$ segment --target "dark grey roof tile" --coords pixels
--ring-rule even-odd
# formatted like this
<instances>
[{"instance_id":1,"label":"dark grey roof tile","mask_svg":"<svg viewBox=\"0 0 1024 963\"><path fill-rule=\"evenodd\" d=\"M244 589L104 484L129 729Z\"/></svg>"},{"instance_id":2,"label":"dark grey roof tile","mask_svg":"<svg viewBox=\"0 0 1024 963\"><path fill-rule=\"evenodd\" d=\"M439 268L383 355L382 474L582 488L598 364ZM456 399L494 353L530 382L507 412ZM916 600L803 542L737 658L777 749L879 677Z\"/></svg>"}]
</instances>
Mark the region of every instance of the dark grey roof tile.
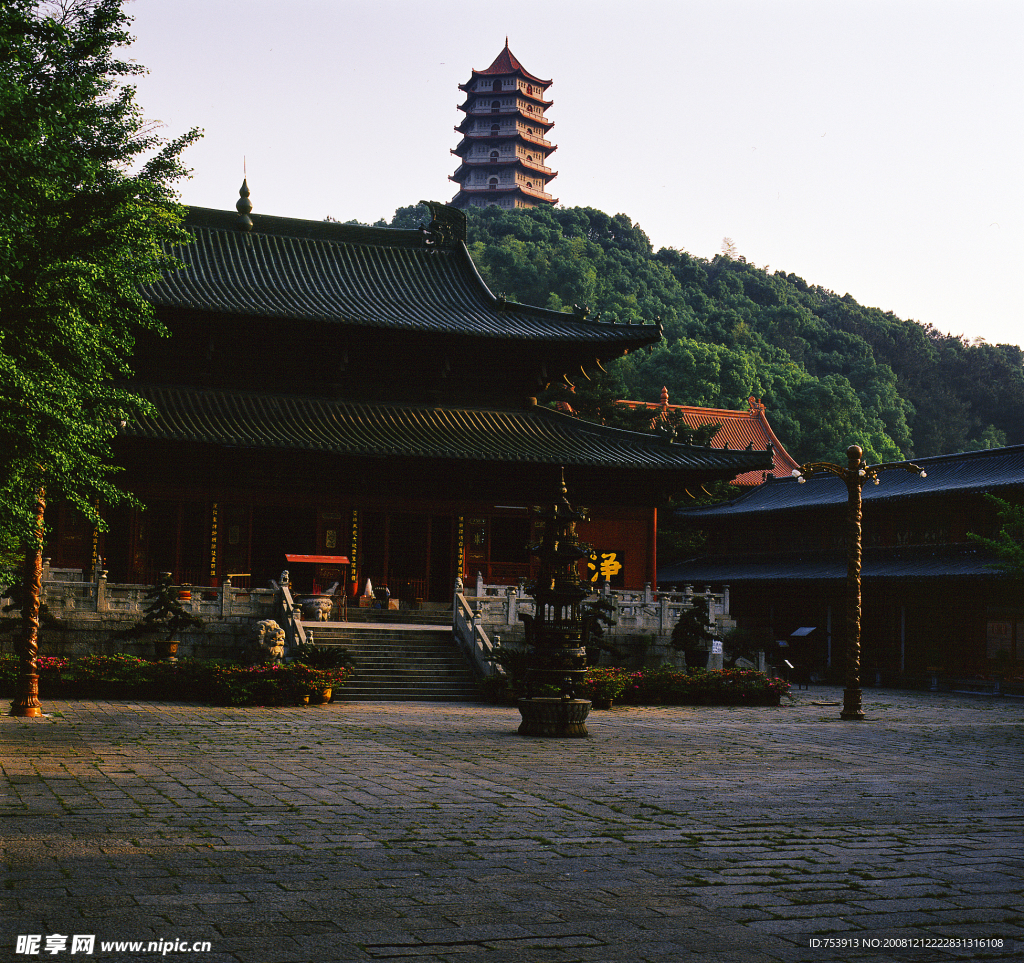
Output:
<instances>
[{"instance_id":1,"label":"dark grey roof tile","mask_svg":"<svg viewBox=\"0 0 1024 963\"><path fill-rule=\"evenodd\" d=\"M377 404L337 401L328 399L157 386L138 386L137 391L154 403L160 413L157 418L144 418L123 429L128 436L197 442L236 447L299 449L373 457L393 455L453 460L517 462L663 470L708 470L734 473L771 467L769 452L723 450L664 443L658 436L607 428L540 407L513 411L485 408Z\"/></svg>"},{"instance_id":2,"label":"dark grey roof tile","mask_svg":"<svg viewBox=\"0 0 1024 963\"><path fill-rule=\"evenodd\" d=\"M917 459L913 462L928 473L925 479L918 474L898 469L882 472L877 486L869 482L862 488L865 505L896 500L925 498L954 493L997 493L1024 486L1024 445ZM769 481L727 503L682 510L688 516L721 518L754 515L764 512L803 511L817 507L845 505L849 497L844 482L831 474L811 477L804 485L792 478Z\"/></svg>"},{"instance_id":3,"label":"dark grey roof tile","mask_svg":"<svg viewBox=\"0 0 1024 963\"><path fill-rule=\"evenodd\" d=\"M608 347L615 354L656 343L661 338L659 326L606 323L546 309L499 300L485 287L464 245L428 246L420 232L373 228L252 215L256 227L249 233L236 228L234 213L192 208L185 223L195 242L173 251L187 267L146 288L146 295L158 306L270 318L317 320L359 326L459 334L489 338L582 343Z\"/></svg>"}]
</instances>

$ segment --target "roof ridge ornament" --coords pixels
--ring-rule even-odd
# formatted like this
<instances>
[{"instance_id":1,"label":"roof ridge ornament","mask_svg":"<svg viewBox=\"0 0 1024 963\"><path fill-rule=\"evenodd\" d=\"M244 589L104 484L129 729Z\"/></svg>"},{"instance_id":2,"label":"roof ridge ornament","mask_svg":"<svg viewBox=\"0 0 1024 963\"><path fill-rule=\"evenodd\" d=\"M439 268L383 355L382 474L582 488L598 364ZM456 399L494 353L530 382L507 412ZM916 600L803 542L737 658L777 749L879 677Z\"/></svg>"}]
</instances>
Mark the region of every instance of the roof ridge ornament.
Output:
<instances>
[{"instance_id":1,"label":"roof ridge ornament","mask_svg":"<svg viewBox=\"0 0 1024 963\"><path fill-rule=\"evenodd\" d=\"M465 212L437 201L420 200L420 203L430 211L432 219L429 225L421 229L424 233L426 246L435 247L454 247L461 243L466 243L468 235L468 221Z\"/></svg>"},{"instance_id":2,"label":"roof ridge ornament","mask_svg":"<svg viewBox=\"0 0 1024 963\"><path fill-rule=\"evenodd\" d=\"M249 215L253 209L253 205L249 199L250 195L250 191L247 184L247 179L243 175L243 182L239 190L239 199L235 205L239 215L236 221L236 225L240 230L249 231L253 229L254 223Z\"/></svg>"}]
</instances>

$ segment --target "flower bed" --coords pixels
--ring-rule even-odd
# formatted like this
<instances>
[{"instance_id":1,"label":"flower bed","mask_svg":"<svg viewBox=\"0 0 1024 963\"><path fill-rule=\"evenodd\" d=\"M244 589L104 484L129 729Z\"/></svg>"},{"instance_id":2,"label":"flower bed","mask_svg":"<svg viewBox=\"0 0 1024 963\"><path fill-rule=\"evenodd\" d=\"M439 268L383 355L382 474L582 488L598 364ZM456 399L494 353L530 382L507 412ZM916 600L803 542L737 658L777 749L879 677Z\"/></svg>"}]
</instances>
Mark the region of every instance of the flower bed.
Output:
<instances>
[{"instance_id":1,"label":"flower bed","mask_svg":"<svg viewBox=\"0 0 1024 963\"><path fill-rule=\"evenodd\" d=\"M152 662L125 655L94 655L71 659L48 657L37 658L40 697L144 699L211 703L217 705L295 705L328 689L337 691L352 673L350 669L339 667L323 669L298 663L248 666L218 661L184 659L174 662ZM15 656L0 656L0 692L13 697L17 688L18 660Z\"/></svg>"},{"instance_id":2,"label":"flower bed","mask_svg":"<svg viewBox=\"0 0 1024 963\"><path fill-rule=\"evenodd\" d=\"M591 700L596 708L606 708L614 703L640 706L649 705L691 705L778 706L783 696L789 696L790 684L780 679L771 679L761 672L731 669L716 671L699 670L691 673L669 668L636 671L611 667L590 667L585 680L575 693L577 697ZM484 694L493 702L512 704L526 692L522 680L510 675L496 675L484 680Z\"/></svg>"},{"instance_id":3,"label":"flower bed","mask_svg":"<svg viewBox=\"0 0 1024 963\"><path fill-rule=\"evenodd\" d=\"M635 705L696 705L779 706L782 696L789 696L790 684L780 679L771 679L761 672L734 669L685 671L663 668L654 671L624 672L625 683L619 698L623 703Z\"/></svg>"}]
</instances>

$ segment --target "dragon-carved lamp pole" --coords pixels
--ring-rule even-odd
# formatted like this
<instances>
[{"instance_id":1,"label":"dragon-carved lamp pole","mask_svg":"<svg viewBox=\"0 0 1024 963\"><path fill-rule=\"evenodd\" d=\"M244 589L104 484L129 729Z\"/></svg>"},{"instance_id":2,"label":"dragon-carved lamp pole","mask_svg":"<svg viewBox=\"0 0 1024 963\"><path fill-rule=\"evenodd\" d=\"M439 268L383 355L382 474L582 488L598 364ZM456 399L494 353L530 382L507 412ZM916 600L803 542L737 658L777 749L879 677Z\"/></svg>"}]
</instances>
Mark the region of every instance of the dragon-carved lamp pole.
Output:
<instances>
[{"instance_id":1,"label":"dragon-carved lamp pole","mask_svg":"<svg viewBox=\"0 0 1024 963\"><path fill-rule=\"evenodd\" d=\"M791 473L802 484L811 476L833 474L844 481L848 489L847 530L848 558L847 583L847 611L846 686L844 690L844 702L840 718L846 720L864 720L860 676L861 604L862 511L862 487L869 480L879 485L878 475L885 470L897 468L926 477L926 472L916 465L909 462L866 465L863 460L863 449L854 444L847 449L848 463L846 467L824 462L806 463Z\"/></svg>"}]
</instances>

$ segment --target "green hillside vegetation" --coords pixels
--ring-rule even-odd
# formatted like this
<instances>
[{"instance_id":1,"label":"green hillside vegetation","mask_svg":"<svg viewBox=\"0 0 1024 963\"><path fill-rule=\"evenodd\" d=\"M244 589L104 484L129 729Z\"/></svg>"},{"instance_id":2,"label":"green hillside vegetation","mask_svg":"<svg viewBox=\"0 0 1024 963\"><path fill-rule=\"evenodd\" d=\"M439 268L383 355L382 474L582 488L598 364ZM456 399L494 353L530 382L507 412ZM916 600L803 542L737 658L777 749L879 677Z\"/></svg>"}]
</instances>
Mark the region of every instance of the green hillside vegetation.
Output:
<instances>
[{"instance_id":1,"label":"green hillside vegetation","mask_svg":"<svg viewBox=\"0 0 1024 963\"><path fill-rule=\"evenodd\" d=\"M604 384L589 389L642 401L656 401L664 384L673 403L740 410L752 394L763 399L776 434L797 460L841 460L849 444L861 444L873 462L1024 443L1024 353L1018 346L972 343L827 290L785 271L756 267L733 251L707 260L670 247L655 251L643 230L622 213L611 216L591 208L543 208L509 211L491 207L469 212L469 249L488 287L512 300L567 311L583 305L604 320L648 322L661 318L666 337L653 351L632 355L611 366ZM424 207L415 205L397 210L390 226L414 227L429 220ZM554 387L542 401L563 397Z\"/></svg>"}]
</instances>

